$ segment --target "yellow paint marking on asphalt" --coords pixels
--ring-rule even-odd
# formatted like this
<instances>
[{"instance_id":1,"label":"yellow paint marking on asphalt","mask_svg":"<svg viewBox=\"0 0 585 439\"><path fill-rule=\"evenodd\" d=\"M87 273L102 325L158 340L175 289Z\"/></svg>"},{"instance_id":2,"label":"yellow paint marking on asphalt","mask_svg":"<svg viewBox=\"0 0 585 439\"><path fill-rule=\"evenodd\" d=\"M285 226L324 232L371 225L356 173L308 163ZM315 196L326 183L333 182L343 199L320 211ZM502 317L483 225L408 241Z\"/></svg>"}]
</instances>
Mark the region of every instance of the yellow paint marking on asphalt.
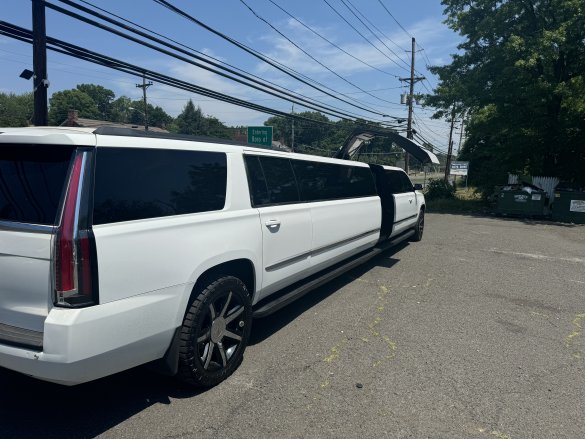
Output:
<instances>
[{"instance_id":1,"label":"yellow paint marking on asphalt","mask_svg":"<svg viewBox=\"0 0 585 439\"><path fill-rule=\"evenodd\" d=\"M336 360L339 356L339 348L336 346L335 346L331 348L331 354L323 359L325 360L323 361L330 363Z\"/></svg>"},{"instance_id":2,"label":"yellow paint marking on asphalt","mask_svg":"<svg viewBox=\"0 0 585 439\"><path fill-rule=\"evenodd\" d=\"M491 435L494 436L499 439L512 439L511 436L508 435L500 432L498 431L491 431Z\"/></svg>"},{"instance_id":3,"label":"yellow paint marking on asphalt","mask_svg":"<svg viewBox=\"0 0 585 439\"><path fill-rule=\"evenodd\" d=\"M483 433L485 433L495 437L499 439L511 439L513 438L509 435L496 430L490 430L486 428L477 428L478 432Z\"/></svg>"},{"instance_id":4,"label":"yellow paint marking on asphalt","mask_svg":"<svg viewBox=\"0 0 585 439\"><path fill-rule=\"evenodd\" d=\"M533 311L529 312L533 315L544 317L548 318L549 316L546 314L541 313Z\"/></svg>"},{"instance_id":5,"label":"yellow paint marking on asphalt","mask_svg":"<svg viewBox=\"0 0 585 439\"><path fill-rule=\"evenodd\" d=\"M581 334L582 328L582 324L583 320L585 317L585 313L580 313L582 314L577 314L572 322L574 328L573 332L566 337L565 342L566 347L570 347L572 343L574 338L579 336Z\"/></svg>"}]
</instances>

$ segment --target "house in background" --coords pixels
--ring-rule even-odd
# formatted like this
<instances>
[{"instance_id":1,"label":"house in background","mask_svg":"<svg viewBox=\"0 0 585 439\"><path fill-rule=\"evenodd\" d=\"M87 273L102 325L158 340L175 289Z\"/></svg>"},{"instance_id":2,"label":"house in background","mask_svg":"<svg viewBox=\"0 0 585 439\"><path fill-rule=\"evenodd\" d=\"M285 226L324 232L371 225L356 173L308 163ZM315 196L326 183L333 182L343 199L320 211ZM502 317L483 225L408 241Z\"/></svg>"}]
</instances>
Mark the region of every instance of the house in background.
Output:
<instances>
[{"instance_id":1,"label":"house in background","mask_svg":"<svg viewBox=\"0 0 585 439\"><path fill-rule=\"evenodd\" d=\"M80 118L78 110L69 110L67 119L59 126L68 127L81 127L94 128L105 127L126 128L139 130L143 130L146 128L141 125L127 124L123 123L106 121L84 118ZM148 126L148 132L168 133L169 131L158 127Z\"/></svg>"}]
</instances>

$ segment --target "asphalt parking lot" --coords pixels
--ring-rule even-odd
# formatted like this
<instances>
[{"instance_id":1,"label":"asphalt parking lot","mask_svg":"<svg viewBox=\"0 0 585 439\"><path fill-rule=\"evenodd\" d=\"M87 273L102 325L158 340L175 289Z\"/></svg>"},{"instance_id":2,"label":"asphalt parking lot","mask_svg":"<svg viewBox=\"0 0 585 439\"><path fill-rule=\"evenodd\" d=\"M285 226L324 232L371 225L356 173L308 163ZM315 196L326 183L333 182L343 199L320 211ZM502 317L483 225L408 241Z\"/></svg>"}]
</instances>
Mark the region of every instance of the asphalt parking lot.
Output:
<instances>
[{"instance_id":1,"label":"asphalt parking lot","mask_svg":"<svg viewBox=\"0 0 585 439\"><path fill-rule=\"evenodd\" d=\"M253 322L252 339L242 365L229 380L203 393L179 387L174 381L140 368L71 389L44 383L0 369L0 438L24 437L185 438L312 438L316 437L541 439L585 437L585 272L585 227L525 220L430 214L422 243L404 244L331 283L272 316Z\"/></svg>"}]
</instances>

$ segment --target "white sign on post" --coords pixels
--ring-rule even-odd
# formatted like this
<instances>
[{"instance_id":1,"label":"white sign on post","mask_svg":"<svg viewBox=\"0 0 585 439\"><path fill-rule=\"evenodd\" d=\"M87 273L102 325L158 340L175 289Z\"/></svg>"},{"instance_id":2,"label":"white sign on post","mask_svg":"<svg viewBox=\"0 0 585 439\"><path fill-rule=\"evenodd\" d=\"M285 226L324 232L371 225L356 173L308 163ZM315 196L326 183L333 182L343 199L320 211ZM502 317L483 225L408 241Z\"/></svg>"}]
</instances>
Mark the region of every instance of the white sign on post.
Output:
<instances>
[{"instance_id":1,"label":"white sign on post","mask_svg":"<svg viewBox=\"0 0 585 439\"><path fill-rule=\"evenodd\" d=\"M450 171L450 175L453 175L468 176L469 162L457 161L453 161L452 163L451 161Z\"/></svg>"}]
</instances>

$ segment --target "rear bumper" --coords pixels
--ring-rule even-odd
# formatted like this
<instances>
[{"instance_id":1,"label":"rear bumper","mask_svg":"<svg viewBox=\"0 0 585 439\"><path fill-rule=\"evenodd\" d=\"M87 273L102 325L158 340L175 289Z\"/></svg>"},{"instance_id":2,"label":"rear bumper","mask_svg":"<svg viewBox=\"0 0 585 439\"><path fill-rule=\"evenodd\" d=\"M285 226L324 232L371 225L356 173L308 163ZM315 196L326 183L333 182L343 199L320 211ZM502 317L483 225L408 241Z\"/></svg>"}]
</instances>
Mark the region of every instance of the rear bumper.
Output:
<instances>
[{"instance_id":1,"label":"rear bumper","mask_svg":"<svg viewBox=\"0 0 585 439\"><path fill-rule=\"evenodd\" d=\"M180 312L182 293L186 286L182 286L129 298L114 302L76 310L56 308L51 310L45 322L41 350L9 344L0 344L0 366L40 379L67 385L74 385L93 380L131 368L163 357L171 342L174 332L183 316Z\"/></svg>"}]
</instances>

